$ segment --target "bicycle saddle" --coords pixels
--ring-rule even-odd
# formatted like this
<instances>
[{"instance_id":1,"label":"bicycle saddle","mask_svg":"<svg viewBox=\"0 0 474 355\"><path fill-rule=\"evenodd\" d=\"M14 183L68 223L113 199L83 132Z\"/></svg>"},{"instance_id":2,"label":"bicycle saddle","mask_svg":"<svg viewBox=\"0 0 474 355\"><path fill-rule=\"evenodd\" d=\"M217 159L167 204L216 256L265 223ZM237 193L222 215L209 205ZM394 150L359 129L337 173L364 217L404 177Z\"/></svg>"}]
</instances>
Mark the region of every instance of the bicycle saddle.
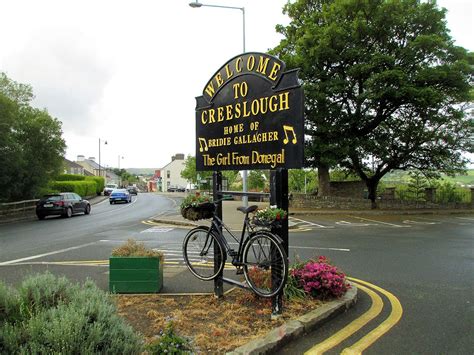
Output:
<instances>
[{"instance_id":1,"label":"bicycle saddle","mask_svg":"<svg viewBox=\"0 0 474 355\"><path fill-rule=\"evenodd\" d=\"M247 208L243 206L237 208L238 211L240 211L245 214L254 212L255 211L259 208L258 207L257 205L253 205L248 207Z\"/></svg>"}]
</instances>

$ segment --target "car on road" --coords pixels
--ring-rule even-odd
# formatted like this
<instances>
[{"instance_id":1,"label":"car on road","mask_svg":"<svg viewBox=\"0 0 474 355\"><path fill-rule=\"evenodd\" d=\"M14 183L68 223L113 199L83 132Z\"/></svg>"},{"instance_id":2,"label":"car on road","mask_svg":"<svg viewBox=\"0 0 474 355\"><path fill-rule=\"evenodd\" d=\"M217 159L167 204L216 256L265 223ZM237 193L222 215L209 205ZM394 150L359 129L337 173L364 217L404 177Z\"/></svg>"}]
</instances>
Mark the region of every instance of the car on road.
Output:
<instances>
[{"instance_id":1,"label":"car on road","mask_svg":"<svg viewBox=\"0 0 474 355\"><path fill-rule=\"evenodd\" d=\"M167 188L168 193L169 192L185 192L186 189L184 187L178 186L174 186L172 185Z\"/></svg>"},{"instance_id":2,"label":"car on road","mask_svg":"<svg viewBox=\"0 0 474 355\"><path fill-rule=\"evenodd\" d=\"M127 190L128 189L116 189L114 190L113 190L109 197L109 200L110 204L114 204L117 202L122 202L129 203L133 200L130 194Z\"/></svg>"},{"instance_id":3,"label":"car on road","mask_svg":"<svg viewBox=\"0 0 474 355\"><path fill-rule=\"evenodd\" d=\"M135 186L129 186L128 185L127 190L131 195L137 195L138 193L138 188Z\"/></svg>"},{"instance_id":4,"label":"car on road","mask_svg":"<svg viewBox=\"0 0 474 355\"><path fill-rule=\"evenodd\" d=\"M104 196L109 196L113 190L117 189L119 185L111 183L113 184L107 184L105 187L103 193L104 191Z\"/></svg>"},{"instance_id":5,"label":"car on road","mask_svg":"<svg viewBox=\"0 0 474 355\"><path fill-rule=\"evenodd\" d=\"M82 199L82 197L75 193L71 192L63 192L61 193L44 195L36 205L36 214L39 220L43 220L46 216L55 215L60 215L68 218L77 213L83 213L87 215L90 214L91 206L88 200Z\"/></svg>"}]
</instances>

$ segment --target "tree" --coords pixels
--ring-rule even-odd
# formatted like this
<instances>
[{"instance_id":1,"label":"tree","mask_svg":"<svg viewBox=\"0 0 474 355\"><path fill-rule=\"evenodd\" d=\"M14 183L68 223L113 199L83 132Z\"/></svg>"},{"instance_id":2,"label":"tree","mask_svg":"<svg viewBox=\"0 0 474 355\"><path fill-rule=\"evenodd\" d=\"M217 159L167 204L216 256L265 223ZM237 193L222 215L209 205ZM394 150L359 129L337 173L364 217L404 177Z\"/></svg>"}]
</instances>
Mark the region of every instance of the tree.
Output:
<instances>
[{"instance_id":1,"label":"tree","mask_svg":"<svg viewBox=\"0 0 474 355\"><path fill-rule=\"evenodd\" d=\"M312 193L316 188L316 175L313 170L295 169L290 169L288 172L288 185L290 191L295 192L301 192Z\"/></svg>"},{"instance_id":2,"label":"tree","mask_svg":"<svg viewBox=\"0 0 474 355\"><path fill-rule=\"evenodd\" d=\"M263 190L265 186L265 176L263 172L259 170L253 170L249 172L248 177L248 186L249 190Z\"/></svg>"},{"instance_id":3,"label":"tree","mask_svg":"<svg viewBox=\"0 0 474 355\"><path fill-rule=\"evenodd\" d=\"M46 110L40 110L30 106L29 102L33 97L31 89L28 85L19 84L11 80L4 74L0 72L0 156L2 163L0 167L0 181L2 188L0 192L0 199L11 200L26 199L36 197L42 188L46 187L49 181L61 171L65 147L65 142L62 137L61 122L50 116Z\"/></svg>"},{"instance_id":4,"label":"tree","mask_svg":"<svg viewBox=\"0 0 474 355\"><path fill-rule=\"evenodd\" d=\"M185 167L181 173L181 177L187 180L191 183L193 184L197 184L200 182L197 180L203 180L212 177L212 172L210 171L202 171L200 172L196 171L196 159L194 156L188 155L185 161ZM198 175L199 175L199 179L198 179Z\"/></svg>"},{"instance_id":5,"label":"tree","mask_svg":"<svg viewBox=\"0 0 474 355\"><path fill-rule=\"evenodd\" d=\"M284 7L292 20L288 27L278 26L277 30L286 37L274 51L292 67L300 67L305 90L308 143L307 150L309 164L318 167L320 179L325 177L324 170L338 163L356 173L366 184L373 207L376 207L376 193L379 180L392 169L417 168L427 174L433 174L437 171L450 172L460 171L466 163L460 152L473 149L466 136L472 129L472 120L462 109L461 103L470 101L469 91L472 87L473 55L462 48L454 46L445 22L445 10L438 9L434 1L423 2L415 0L377 0L371 1L349 0L300 0Z\"/></svg>"}]
</instances>

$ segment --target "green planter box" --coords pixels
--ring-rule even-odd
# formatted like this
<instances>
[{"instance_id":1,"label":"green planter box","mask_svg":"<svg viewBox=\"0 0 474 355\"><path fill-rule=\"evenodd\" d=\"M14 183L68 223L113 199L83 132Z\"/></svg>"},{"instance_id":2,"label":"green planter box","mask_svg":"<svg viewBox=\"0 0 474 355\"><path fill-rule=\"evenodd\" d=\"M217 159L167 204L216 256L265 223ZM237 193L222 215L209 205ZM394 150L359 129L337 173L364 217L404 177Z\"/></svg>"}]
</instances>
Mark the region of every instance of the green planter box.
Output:
<instances>
[{"instance_id":1,"label":"green planter box","mask_svg":"<svg viewBox=\"0 0 474 355\"><path fill-rule=\"evenodd\" d=\"M145 257L109 257L109 291L112 293L155 293L160 292L163 284L163 265L159 258Z\"/></svg>"}]
</instances>

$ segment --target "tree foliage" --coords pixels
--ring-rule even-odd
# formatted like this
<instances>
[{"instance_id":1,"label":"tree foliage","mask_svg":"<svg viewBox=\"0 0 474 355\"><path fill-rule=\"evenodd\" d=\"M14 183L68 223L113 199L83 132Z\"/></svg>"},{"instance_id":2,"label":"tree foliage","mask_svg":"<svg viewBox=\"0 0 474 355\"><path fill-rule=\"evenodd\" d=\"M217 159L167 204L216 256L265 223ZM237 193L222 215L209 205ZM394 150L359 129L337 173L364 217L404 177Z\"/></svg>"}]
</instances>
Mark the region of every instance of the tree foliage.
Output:
<instances>
[{"instance_id":1,"label":"tree foliage","mask_svg":"<svg viewBox=\"0 0 474 355\"><path fill-rule=\"evenodd\" d=\"M0 192L0 200L16 200L36 197L40 190L45 187L52 178L59 173L62 167L65 146L65 142L62 136L61 122L49 115L47 111L31 107L30 102L33 98L31 87L27 85L17 83L11 80L4 74L0 72L0 184L2 188Z\"/></svg>"},{"instance_id":2,"label":"tree foliage","mask_svg":"<svg viewBox=\"0 0 474 355\"><path fill-rule=\"evenodd\" d=\"M446 27L445 10L439 9L434 1L423 2L416 0L299 0L284 7L291 19L291 24L276 29L286 37L273 51L291 67L299 67L305 90L307 149L308 164L323 170L338 164L353 171L366 182L371 200L375 204L377 184L390 170L415 168L427 173L461 171L467 162L460 152L472 150L472 118L461 105L471 99L474 57L464 49L455 46Z\"/></svg>"}]
</instances>

